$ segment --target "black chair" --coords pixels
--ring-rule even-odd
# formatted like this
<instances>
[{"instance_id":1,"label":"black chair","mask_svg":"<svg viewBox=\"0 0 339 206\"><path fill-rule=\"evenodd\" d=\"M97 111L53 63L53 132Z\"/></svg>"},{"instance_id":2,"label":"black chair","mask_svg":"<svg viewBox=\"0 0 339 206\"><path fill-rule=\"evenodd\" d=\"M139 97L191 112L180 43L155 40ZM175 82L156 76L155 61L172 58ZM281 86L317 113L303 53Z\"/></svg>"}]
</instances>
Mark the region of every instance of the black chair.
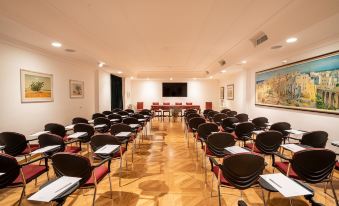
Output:
<instances>
[{"instance_id":1,"label":"black chair","mask_svg":"<svg viewBox=\"0 0 339 206\"><path fill-rule=\"evenodd\" d=\"M223 119L226 119L228 116L226 114L222 113L218 113L214 115L213 118L213 122L217 124L217 125L221 125Z\"/></svg>"},{"instance_id":2,"label":"black chair","mask_svg":"<svg viewBox=\"0 0 339 206\"><path fill-rule=\"evenodd\" d=\"M134 114L134 110L132 109L125 109L124 111L130 114Z\"/></svg>"},{"instance_id":3,"label":"black chair","mask_svg":"<svg viewBox=\"0 0 339 206\"><path fill-rule=\"evenodd\" d=\"M314 131L310 132L304 133L300 141L300 144L305 145L312 146L310 147L317 148L325 148L328 138L328 133L324 131Z\"/></svg>"},{"instance_id":4,"label":"black chair","mask_svg":"<svg viewBox=\"0 0 339 206\"><path fill-rule=\"evenodd\" d=\"M232 110L229 109L223 109L219 112L222 113L226 114L228 112Z\"/></svg>"},{"instance_id":5,"label":"black chair","mask_svg":"<svg viewBox=\"0 0 339 206\"><path fill-rule=\"evenodd\" d=\"M252 121L252 122L255 126L256 130L265 130L267 126L268 120L266 117L256 117L258 118L254 118Z\"/></svg>"},{"instance_id":6,"label":"black chair","mask_svg":"<svg viewBox=\"0 0 339 206\"><path fill-rule=\"evenodd\" d=\"M120 123L122 122L122 118L121 115L117 114L110 114L110 116L109 114L107 118L110 120L114 119L118 119L118 121L112 122L111 123L111 124Z\"/></svg>"},{"instance_id":7,"label":"black chair","mask_svg":"<svg viewBox=\"0 0 339 206\"><path fill-rule=\"evenodd\" d=\"M218 180L218 188L219 206L221 206L221 202L220 187L233 187L237 189L241 190L241 197L242 195L242 191L251 187L258 185L258 179L263 173L265 166L264 158L262 156L250 153L243 153L237 154L227 156L223 159L223 163L219 164L214 158L210 158L215 166L213 168L213 172L215 176ZM213 175L212 177L212 189L213 187ZM262 190L262 195L264 194Z\"/></svg>"},{"instance_id":8,"label":"black chair","mask_svg":"<svg viewBox=\"0 0 339 206\"><path fill-rule=\"evenodd\" d=\"M282 133L284 138L284 143L285 145L286 139L290 138L289 137L289 133L285 130L289 130L291 129L291 125L289 123L285 122L279 122L275 123L270 126L270 130L273 130L278 131Z\"/></svg>"},{"instance_id":9,"label":"black chair","mask_svg":"<svg viewBox=\"0 0 339 206\"><path fill-rule=\"evenodd\" d=\"M94 135L95 131L95 130L91 125L87 124L80 123L73 126L75 127L73 129L75 133L78 132L86 132L87 134L86 136L82 137L79 138L80 142L81 143L85 143L85 144L90 142L91 141L91 137ZM88 144L87 145L88 147Z\"/></svg>"},{"instance_id":10,"label":"black chair","mask_svg":"<svg viewBox=\"0 0 339 206\"><path fill-rule=\"evenodd\" d=\"M198 128L201 124L205 123L207 121L203 118L201 117L194 117L190 119L188 123L188 132L191 132L193 135L193 139L194 137L195 143L195 144L197 150L197 145L196 136ZM187 143L189 146L189 136L187 139ZM198 157L198 152L197 154L197 159Z\"/></svg>"},{"instance_id":11,"label":"black chair","mask_svg":"<svg viewBox=\"0 0 339 206\"><path fill-rule=\"evenodd\" d=\"M104 133L108 132L111 126L111 124L110 120L104 117L99 117L94 119L94 126L95 130L101 133ZM97 125L104 125L106 126L96 128Z\"/></svg>"},{"instance_id":12,"label":"black chair","mask_svg":"<svg viewBox=\"0 0 339 206\"><path fill-rule=\"evenodd\" d=\"M201 117L200 115L195 112L191 112L184 114L185 116L184 120L185 122L185 137L187 138L189 131L188 132L189 128L188 123L190 120L191 119L195 117Z\"/></svg>"},{"instance_id":13,"label":"black chair","mask_svg":"<svg viewBox=\"0 0 339 206\"><path fill-rule=\"evenodd\" d=\"M286 157L279 153L275 154L285 161L279 162L275 162L275 167L282 173L292 178L301 180L311 184L325 183L325 194L326 192L326 188L328 183L330 183L332 189L333 195L337 205L338 205L338 201L335 190L333 186L332 180L333 176L334 168L337 162L336 158L336 154L332 151L327 149L317 148L310 148L294 153L291 159Z\"/></svg>"},{"instance_id":14,"label":"black chair","mask_svg":"<svg viewBox=\"0 0 339 206\"><path fill-rule=\"evenodd\" d=\"M121 145L121 141L120 141L115 137L111 135L105 135L99 134L101 135L95 135L93 136L90 144L92 149L94 152L101 148L102 147L108 144L111 145L120 145L120 147L118 151L111 154L107 156L108 155L95 154L92 156L96 159L98 159L102 160L107 158L108 157L111 159L120 159L119 178L119 186L121 186L122 167L122 163L123 155L125 154L126 150L126 148L122 146ZM109 164L110 166L110 161Z\"/></svg>"},{"instance_id":15,"label":"black chair","mask_svg":"<svg viewBox=\"0 0 339 206\"><path fill-rule=\"evenodd\" d=\"M207 114L212 111L214 110L211 109L206 109L203 111L203 115L206 119L207 118Z\"/></svg>"},{"instance_id":16,"label":"black chair","mask_svg":"<svg viewBox=\"0 0 339 206\"><path fill-rule=\"evenodd\" d=\"M229 133L233 133L235 129L235 123L237 123L240 121L237 118L233 117L230 117L223 119L221 123L222 130Z\"/></svg>"},{"instance_id":17,"label":"black chair","mask_svg":"<svg viewBox=\"0 0 339 206\"><path fill-rule=\"evenodd\" d=\"M131 132L131 134L133 134L126 138L117 137L117 138L121 143L126 145L125 147L127 151L128 148L128 144L130 141L133 145L132 146L132 165L134 161L134 154L136 142L136 135L133 131L133 129L128 125L123 123L119 123L117 124L112 125L110 131L111 135L116 136L118 133L123 132Z\"/></svg>"},{"instance_id":18,"label":"black chair","mask_svg":"<svg viewBox=\"0 0 339 206\"><path fill-rule=\"evenodd\" d=\"M248 119L248 115L244 113L241 113L234 116L240 121L238 122L247 122L249 118Z\"/></svg>"},{"instance_id":19,"label":"black chair","mask_svg":"<svg viewBox=\"0 0 339 206\"><path fill-rule=\"evenodd\" d=\"M26 161L27 161L27 156L31 156L30 155L31 152L36 150L40 148L38 144L29 144L29 142L34 140L26 140L25 136L19 133L13 132L3 132L1 133L0 134L0 145L5 146L3 150L5 153L15 157L24 156Z\"/></svg>"},{"instance_id":20,"label":"black chair","mask_svg":"<svg viewBox=\"0 0 339 206\"><path fill-rule=\"evenodd\" d=\"M106 117L104 114L100 113L94 113L92 116L92 118L93 120L100 117Z\"/></svg>"},{"instance_id":21,"label":"black chair","mask_svg":"<svg viewBox=\"0 0 339 206\"><path fill-rule=\"evenodd\" d=\"M110 158L105 159L99 163L92 165L89 159L80 155L67 153L61 152L63 153L58 153L53 155L51 159L52 159L52 163L55 173L57 177L66 176L77 177L81 178L80 183L80 189L94 188L94 193L93 198L92 205L94 205L97 188L97 184L107 175L109 179L111 195L112 199L112 188L110 175L109 162ZM108 166L103 165L107 162Z\"/></svg>"},{"instance_id":22,"label":"black chair","mask_svg":"<svg viewBox=\"0 0 339 206\"><path fill-rule=\"evenodd\" d=\"M55 134L63 138L65 142L67 139L67 138L66 134L67 132L64 126L60 124L54 123L49 123L45 125L44 128L45 131L49 131L50 133Z\"/></svg>"},{"instance_id":23,"label":"black chair","mask_svg":"<svg viewBox=\"0 0 339 206\"><path fill-rule=\"evenodd\" d=\"M212 111L208 113L207 116L208 119L211 123L213 121L213 117L218 114L220 113L216 111Z\"/></svg>"},{"instance_id":24,"label":"black chair","mask_svg":"<svg viewBox=\"0 0 339 206\"><path fill-rule=\"evenodd\" d=\"M114 108L112 111L112 113L117 113L124 110L121 109L119 108Z\"/></svg>"},{"instance_id":25,"label":"black chair","mask_svg":"<svg viewBox=\"0 0 339 206\"><path fill-rule=\"evenodd\" d=\"M237 114L237 112L235 111L230 111L226 112L227 116L231 117L235 117Z\"/></svg>"},{"instance_id":26,"label":"black chair","mask_svg":"<svg viewBox=\"0 0 339 206\"><path fill-rule=\"evenodd\" d=\"M88 120L85 118L80 117L76 117L72 119L72 124L76 124L81 123L88 124Z\"/></svg>"},{"instance_id":27,"label":"black chair","mask_svg":"<svg viewBox=\"0 0 339 206\"><path fill-rule=\"evenodd\" d=\"M138 120L138 119L133 117L129 117L124 119L123 120L123 124L129 125L133 124L137 124L140 126L133 128L132 127L132 131L137 135L140 132L142 131L142 126Z\"/></svg>"},{"instance_id":28,"label":"black chair","mask_svg":"<svg viewBox=\"0 0 339 206\"><path fill-rule=\"evenodd\" d=\"M46 133L48 134L43 134L39 135L38 140L39 144L41 148L43 147L56 145L60 145L60 147L52 151L46 152L46 155L49 156L58 152L79 153L81 151L81 147L73 146L67 146L75 142L81 141L77 139L74 139L70 141L65 142L62 137L58 136L59 135L52 134Z\"/></svg>"},{"instance_id":29,"label":"black chair","mask_svg":"<svg viewBox=\"0 0 339 206\"><path fill-rule=\"evenodd\" d=\"M246 142L247 141L251 139L252 133L254 131L255 127L253 123L247 122L242 122L244 123L239 123L235 128L235 138L238 140L243 141L243 145L245 146Z\"/></svg>"},{"instance_id":30,"label":"black chair","mask_svg":"<svg viewBox=\"0 0 339 206\"><path fill-rule=\"evenodd\" d=\"M203 139L203 141L205 141L209 135L213 133L214 132L219 132L219 128L217 124L213 123L209 123L209 122L207 123L203 123L198 126L197 134L197 138L199 139Z\"/></svg>"},{"instance_id":31,"label":"black chair","mask_svg":"<svg viewBox=\"0 0 339 206\"><path fill-rule=\"evenodd\" d=\"M0 176L0 189L18 187L22 187L22 190L18 205L21 205L22 200L26 193L25 191L27 184L41 176L44 173L48 171L47 157L41 157L22 164L19 164L15 157L7 154L0 153L0 173L5 173ZM32 164L41 160L45 160L45 165L40 165ZM49 178L47 172L47 178ZM5 205L5 203L2 204Z\"/></svg>"},{"instance_id":32,"label":"black chair","mask_svg":"<svg viewBox=\"0 0 339 206\"><path fill-rule=\"evenodd\" d=\"M113 113L110 111L103 111L102 114L105 114L103 115L107 116L111 114Z\"/></svg>"},{"instance_id":33,"label":"black chair","mask_svg":"<svg viewBox=\"0 0 339 206\"><path fill-rule=\"evenodd\" d=\"M249 143L245 144L245 147L249 148L253 152L271 156L272 160L272 166L274 166L275 158L274 160L274 155L278 150L283 140L283 136L280 132L276 131L266 131L261 133L256 136L256 139L253 139L254 143Z\"/></svg>"},{"instance_id":34,"label":"black chair","mask_svg":"<svg viewBox=\"0 0 339 206\"><path fill-rule=\"evenodd\" d=\"M124 118L125 118L129 116L129 113L125 111L120 111L116 113L120 115L123 117Z\"/></svg>"}]
</instances>

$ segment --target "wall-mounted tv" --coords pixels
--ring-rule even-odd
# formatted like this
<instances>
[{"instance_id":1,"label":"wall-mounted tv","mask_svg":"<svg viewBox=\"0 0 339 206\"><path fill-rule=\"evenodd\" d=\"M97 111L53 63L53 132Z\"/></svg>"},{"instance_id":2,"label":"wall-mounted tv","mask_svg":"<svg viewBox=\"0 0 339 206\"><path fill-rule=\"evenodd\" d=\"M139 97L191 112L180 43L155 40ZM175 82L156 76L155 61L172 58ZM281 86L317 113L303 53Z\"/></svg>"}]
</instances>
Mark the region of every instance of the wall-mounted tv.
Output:
<instances>
[{"instance_id":1,"label":"wall-mounted tv","mask_svg":"<svg viewBox=\"0 0 339 206\"><path fill-rule=\"evenodd\" d=\"M166 82L162 83L162 96L165 97L187 97L187 83L164 83Z\"/></svg>"}]
</instances>

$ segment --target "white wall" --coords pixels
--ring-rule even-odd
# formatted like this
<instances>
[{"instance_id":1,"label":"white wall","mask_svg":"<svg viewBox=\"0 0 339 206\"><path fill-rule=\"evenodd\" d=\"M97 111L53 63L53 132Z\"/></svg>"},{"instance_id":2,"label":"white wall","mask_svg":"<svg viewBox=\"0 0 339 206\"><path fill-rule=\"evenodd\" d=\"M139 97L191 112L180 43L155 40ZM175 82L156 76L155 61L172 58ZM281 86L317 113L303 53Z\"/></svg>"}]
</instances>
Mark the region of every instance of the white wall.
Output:
<instances>
[{"instance_id":1,"label":"white wall","mask_svg":"<svg viewBox=\"0 0 339 206\"><path fill-rule=\"evenodd\" d=\"M51 122L65 124L69 124L74 116L79 116L89 118L94 111L95 105L94 85L95 69L83 64L77 63L63 58L45 54L44 55L38 52L3 41L0 41L0 88L2 88L0 94L0 132L5 131L14 131L27 135L33 132L42 130L45 124ZM30 103L21 103L20 88L20 68L39 72L53 74L54 102ZM85 98L81 99L70 99L69 90L69 79L84 81L85 93Z\"/></svg>"},{"instance_id":2,"label":"white wall","mask_svg":"<svg viewBox=\"0 0 339 206\"><path fill-rule=\"evenodd\" d=\"M329 142L333 140L339 140L339 115L334 115L314 112L310 112L286 109L260 106L255 106L255 72L263 70L277 66L281 64L281 61L272 61L274 62L269 62L257 68L247 69L229 76L226 74L223 81L220 82L223 85L234 82L235 86L235 99L234 103L229 103L230 108L248 113L251 118L262 116L268 117L269 121L273 123L280 121L284 121L289 122L292 126L294 128L308 131L323 130L329 133ZM318 45L295 53L293 61L301 60L307 58L323 54L334 51L339 47L339 43L338 43L327 46L320 46ZM242 105L237 98L238 96L243 96ZM333 148L329 143L327 147ZM237 107L241 104L242 108Z\"/></svg>"},{"instance_id":3,"label":"white wall","mask_svg":"<svg viewBox=\"0 0 339 206\"><path fill-rule=\"evenodd\" d=\"M163 102L170 102L171 104L175 104L175 102L181 102L184 104L187 102L193 102L193 104L200 105L201 109L205 109L205 102L210 101L212 102L214 108L219 109L219 93L220 89L218 80L195 80L179 81L182 82L187 82L187 87L188 97L162 97L162 82L168 82L170 81L152 80L131 80L131 101L135 109L137 102L144 102L144 108L150 108L152 102L160 102L160 104Z\"/></svg>"},{"instance_id":4,"label":"white wall","mask_svg":"<svg viewBox=\"0 0 339 206\"><path fill-rule=\"evenodd\" d=\"M98 104L96 108L96 112L102 112L106 110L110 111L111 109L111 75L110 73L100 69L97 72L97 84L98 84L97 88Z\"/></svg>"}]
</instances>

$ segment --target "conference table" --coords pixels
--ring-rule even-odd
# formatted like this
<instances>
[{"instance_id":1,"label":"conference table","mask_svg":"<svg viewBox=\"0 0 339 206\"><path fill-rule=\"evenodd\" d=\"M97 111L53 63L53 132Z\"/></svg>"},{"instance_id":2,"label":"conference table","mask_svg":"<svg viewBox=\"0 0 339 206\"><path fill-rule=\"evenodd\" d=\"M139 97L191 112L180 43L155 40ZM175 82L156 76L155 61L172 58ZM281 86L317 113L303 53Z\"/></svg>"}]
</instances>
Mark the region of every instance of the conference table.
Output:
<instances>
[{"instance_id":1,"label":"conference table","mask_svg":"<svg viewBox=\"0 0 339 206\"><path fill-rule=\"evenodd\" d=\"M198 110L199 114L201 111L200 105L151 105L151 110L162 110L179 109L194 109Z\"/></svg>"}]
</instances>

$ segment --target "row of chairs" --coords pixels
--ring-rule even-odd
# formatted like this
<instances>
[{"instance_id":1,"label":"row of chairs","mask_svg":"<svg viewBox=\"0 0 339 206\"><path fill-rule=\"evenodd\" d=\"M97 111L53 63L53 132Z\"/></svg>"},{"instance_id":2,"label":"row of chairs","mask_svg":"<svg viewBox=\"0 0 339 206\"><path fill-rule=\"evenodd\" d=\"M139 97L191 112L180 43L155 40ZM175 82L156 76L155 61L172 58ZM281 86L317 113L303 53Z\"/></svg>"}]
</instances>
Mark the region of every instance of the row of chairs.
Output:
<instances>
[{"instance_id":1,"label":"row of chairs","mask_svg":"<svg viewBox=\"0 0 339 206\"><path fill-rule=\"evenodd\" d=\"M190 110L185 113L186 137L189 144L189 138L188 134L192 133L196 144L197 160L199 160L198 155L198 142L201 142L202 164L205 170L205 180L207 183L207 170L206 159L210 160L212 173L218 180L218 187L219 205L221 205L220 194L220 187L234 187L241 190L258 185L259 175L263 174L266 165L264 156L270 156L272 161L272 166L287 176L312 184L326 182L325 191L327 184L331 185L332 190L335 201L338 203L337 197L332 182L332 176L335 167L339 168L338 162L336 160L336 155L332 150L324 149L329 135L323 131L317 131L305 133L300 140L300 144L308 146L307 149L296 153L290 158L285 155L279 148L290 137L286 131L291 128L290 124L283 122L273 124L267 129L268 120L264 117L255 118L249 123L247 115L240 115L247 117L247 121L236 118L236 111L230 114L230 110L224 110L220 112L210 111L204 111L204 116L200 116L196 111ZM238 154L233 155L225 152L225 147L234 146L237 142L248 150L248 153ZM252 131L265 129L265 131L254 136ZM216 157L224 159L221 164L216 161ZM275 157L279 157L283 161L275 161ZM226 124L226 122L232 122L232 124ZM212 189L213 187L213 176L212 178ZM263 199L265 204L265 199L263 194ZM307 197L312 202L312 198Z\"/></svg>"}]
</instances>

